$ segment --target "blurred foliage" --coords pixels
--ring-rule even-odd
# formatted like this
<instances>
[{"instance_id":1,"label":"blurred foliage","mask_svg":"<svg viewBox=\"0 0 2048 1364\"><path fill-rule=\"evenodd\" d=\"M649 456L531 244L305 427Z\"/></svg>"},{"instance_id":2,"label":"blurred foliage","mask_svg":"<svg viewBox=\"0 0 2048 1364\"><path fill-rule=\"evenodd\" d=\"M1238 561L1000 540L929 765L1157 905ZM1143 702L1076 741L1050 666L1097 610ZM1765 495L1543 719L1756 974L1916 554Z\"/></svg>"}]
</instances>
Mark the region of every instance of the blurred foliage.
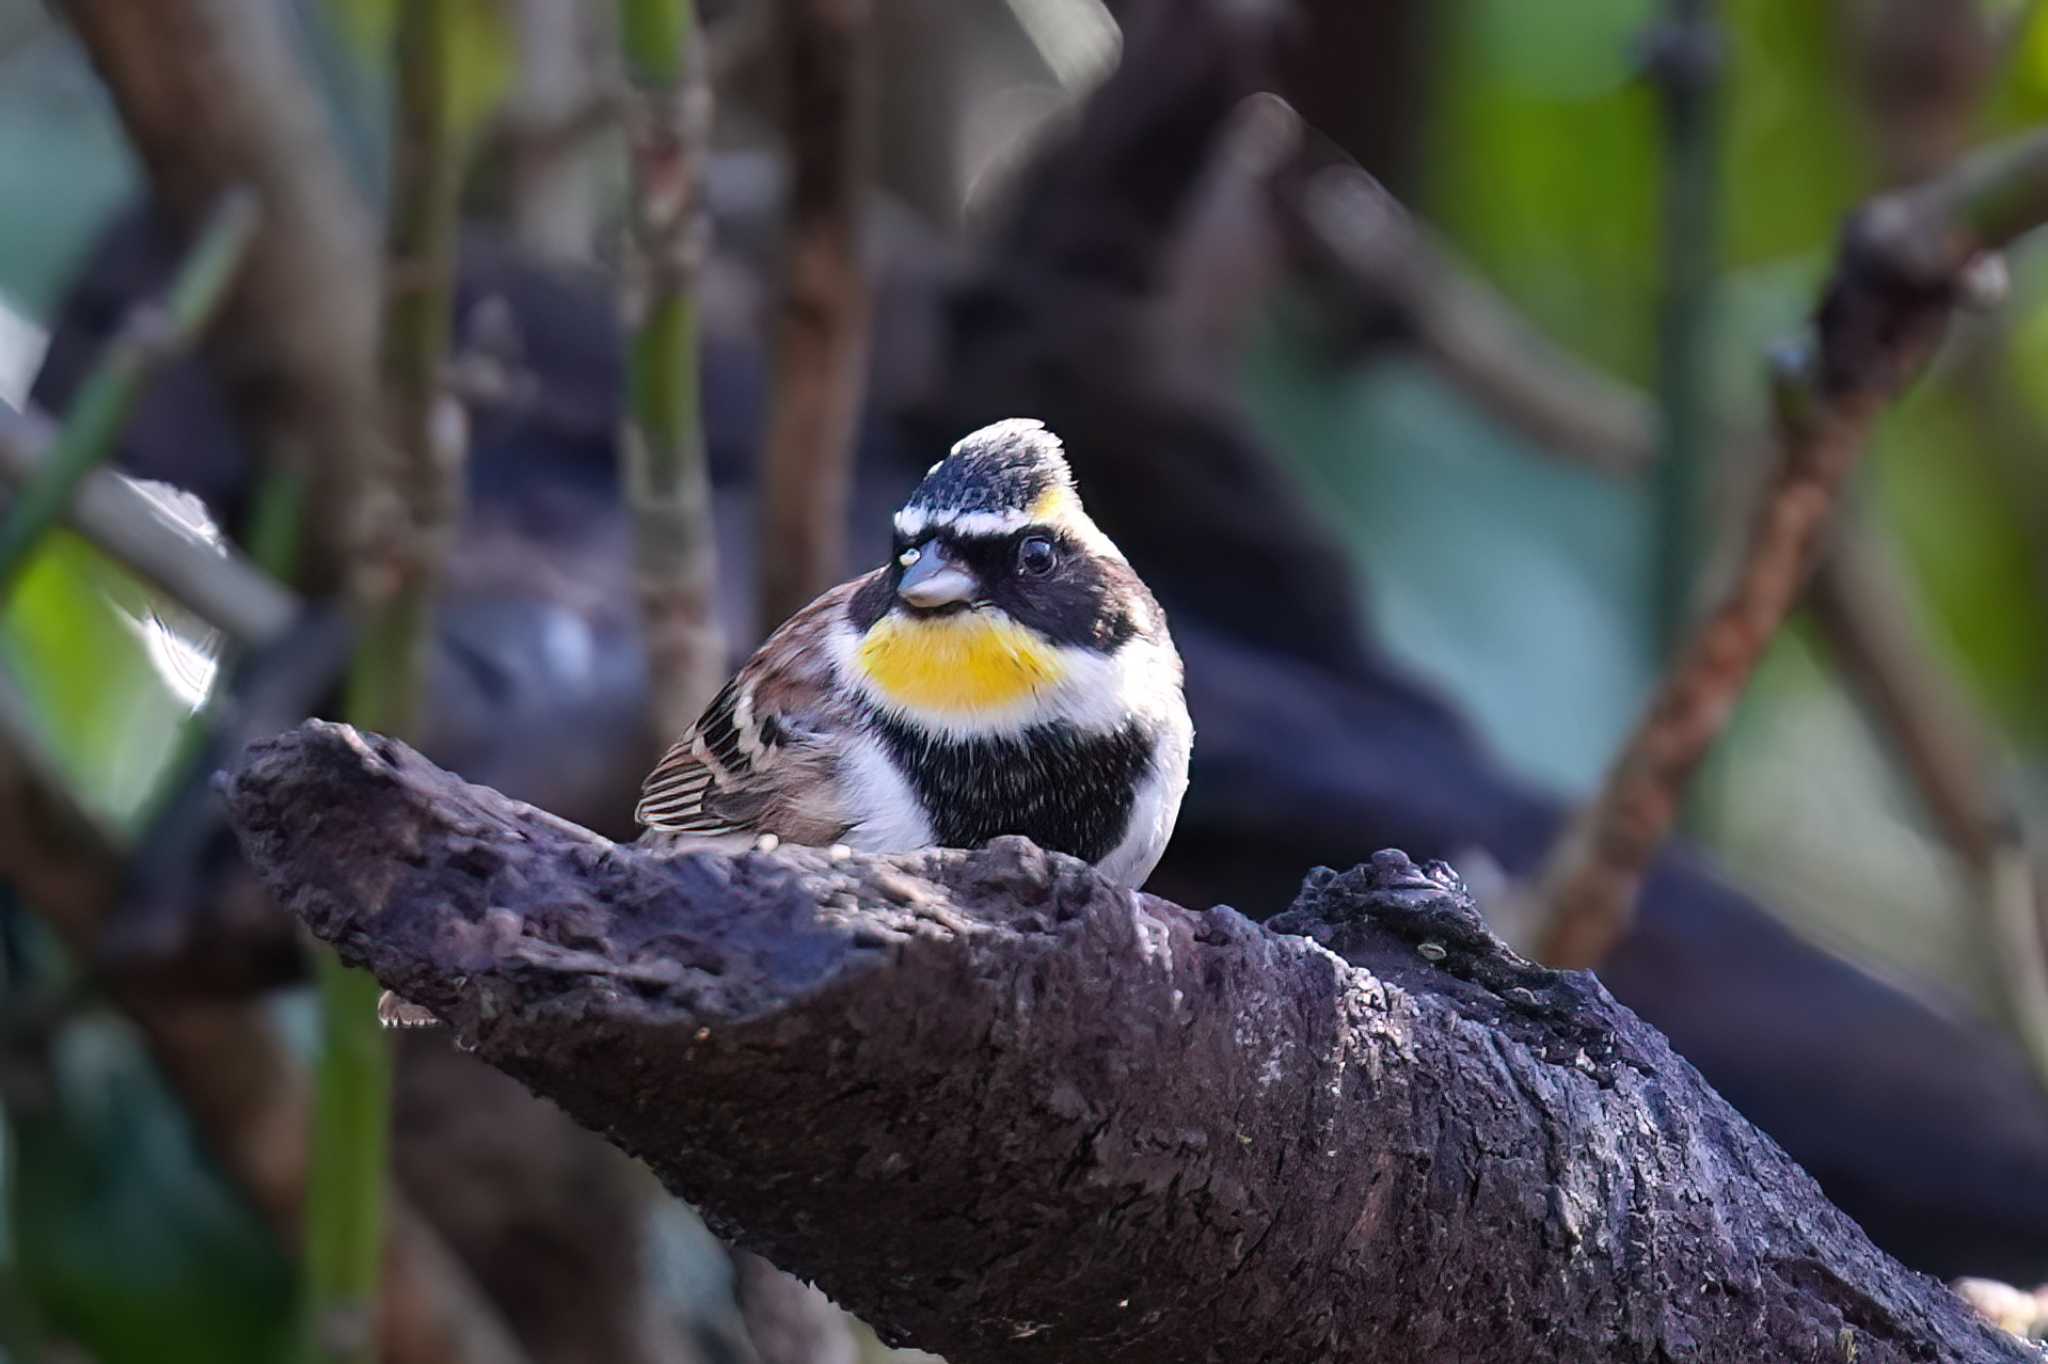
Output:
<instances>
[{"instance_id":1,"label":"blurred foliage","mask_svg":"<svg viewBox=\"0 0 2048 1364\"><path fill-rule=\"evenodd\" d=\"M137 172L105 94L75 50L48 21L30 22L43 7L35 0L0 0L0 203L13 211L0 211L0 301L36 319L48 319L92 235L92 231L134 188Z\"/></svg>"},{"instance_id":2,"label":"blurred foliage","mask_svg":"<svg viewBox=\"0 0 2048 1364\"><path fill-rule=\"evenodd\" d=\"M1649 488L1619 486L1548 461L1410 363L1344 368L1284 325L1270 333L1247 371L1256 415L1322 491L1364 574L1379 636L1413 667L1457 697L1509 764L1551 785L1590 791L1653 680L1644 596L1651 566ZM1637 60L1662 0L1598 0L1560 12L1514 0L1468 0L1439 8L1422 214L1552 337L1641 387L1652 381L1657 297L1659 109ZM1920 599L1907 603L2028 764L2040 764L2048 737L2048 477L2048 298L2039 267L2022 254L2005 328L1980 327L1887 422L1854 504L1904 551ZM1704 788L1701 833L1808 933L1990 1012L1983 946L1945 853L1824 656L1788 636L1758 678ZM1804 325L1845 213L1880 186L1882 167L1860 91L1848 0L1726 0L1725 259L1711 374L1727 431L1736 436L1766 427L1766 348ZM1978 136L1987 140L2048 117L2048 25L2037 8L1984 101ZM1734 498L1759 472L1724 462L1712 474L1732 534L1742 525ZM1904 859L1914 874L1872 875Z\"/></svg>"},{"instance_id":3,"label":"blurred foliage","mask_svg":"<svg viewBox=\"0 0 2048 1364\"><path fill-rule=\"evenodd\" d=\"M9 1113L16 1165L9 1211L25 1284L35 1295L46 1332L75 1342L105 1364L126 1360L173 1364L267 1364L285 1357L291 1317L291 1279L262 1227L245 1208L225 1194L179 1113L123 1024L99 1015L74 1023L59 1034L50 1058L52 1092L46 1105L16 1105Z\"/></svg>"},{"instance_id":4,"label":"blurred foliage","mask_svg":"<svg viewBox=\"0 0 2048 1364\"><path fill-rule=\"evenodd\" d=\"M517 56L516 36L502 0L456 0L459 39L450 49L454 55L447 94L451 121L467 135L473 135L502 102L514 79ZM394 37L400 0L325 0L325 7L353 59L371 71L380 82L388 77L388 57Z\"/></svg>"},{"instance_id":5,"label":"blurred foliage","mask_svg":"<svg viewBox=\"0 0 2048 1364\"><path fill-rule=\"evenodd\" d=\"M1511 767L1559 789L1590 790L1653 680L1647 596L1653 547L1647 492L1569 467L1479 412L1413 360L1357 364L1277 308L1242 376L1254 418L1307 477L1365 582L1377 639L1459 702ZM1420 211L1542 328L1580 354L1643 387L1653 379L1658 285L1658 107L1637 60L1664 0L1437 0L1432 17ZM290 1276L199 1155L131 1036L95 1019L60 1035L49 1106L10 1108L13 1230L27 1287L55 1332L76 1336L105 1363L274 1358ZM2048 601L2048 268L2023 255L2005 313L1972 326L1932 378L1890 417L1855 500L1857 513L1897 544L1914 576L1912 611L2036 777L2048 769ZM1720 754L1702 831L1804 931L1971 1008L1996 1008L1962 880L1826 658L1803 631L1790 632L1765 666ZM1758 431L1766 420L1763 355L1809 313L1843 216L1885 173L1859 86L1847 17L1866 0L1724 0L1728 55L1723 278L1711 375L1729 433ZM59 536L26 577L0 627L0 662L28 691L82 793L116 820L140 809L192 702L166 678L145 590L81 543ZM45 323L93 230L137 183L107 100L40 0L0 0L0 300ZM382 193L389 38L399 0L290 0L367 192ZM2048 119L2048 21L2037 8L1985 99L1977 135L1986 139ZM517 45L499 0L461 0L475 35L454 96L465 124L480 125L514 81ZM1002 120L1000 81L960 121ZM1711 478L1732 491L1756 472L1722 465Z\"/></svg>"},{"instance_id":6,"label":"blurred foliage","mask_svg":"<svg viewBox=\"0 0 2048 1364\"><path fill-rule=\"evenodd\" d=\"M126 822L147 802L164 765L176 749L180 728L199 698L180 690L210 674L210 668L179 674L172 639L158 623L157 611L171 609L121 568L71 534L54 534L23 576L0 623L0 662L25 690L44 719L57 756L67 765L85 799L118 822Z\"/></svg>"}]
</instances>

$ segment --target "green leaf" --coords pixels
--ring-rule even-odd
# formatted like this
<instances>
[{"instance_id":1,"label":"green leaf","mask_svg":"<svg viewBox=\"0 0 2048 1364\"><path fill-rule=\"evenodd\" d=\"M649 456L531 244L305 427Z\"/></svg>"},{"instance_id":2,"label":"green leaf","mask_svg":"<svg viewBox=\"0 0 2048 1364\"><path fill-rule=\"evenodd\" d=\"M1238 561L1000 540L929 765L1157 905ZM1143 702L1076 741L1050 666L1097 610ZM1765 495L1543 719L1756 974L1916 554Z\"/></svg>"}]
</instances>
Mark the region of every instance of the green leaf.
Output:
<instances>
[{"instance_id":1,"label":"green leaf","mask_svg":"<svg viewBox=\"0 0 2048 1364\"><path fill-rule=\"evenodd\" d=\"M54 532L22 576L0 621L0 660L21 685L46 726L49 740L83 798L117 821L126 822L142 808L198 701L192 690L211 678L211 660L193 656L153 620L158 604L145 587L74 535ZM186 689L181 693L170 680L182 668Z\"/></svg>"}]
</instances>

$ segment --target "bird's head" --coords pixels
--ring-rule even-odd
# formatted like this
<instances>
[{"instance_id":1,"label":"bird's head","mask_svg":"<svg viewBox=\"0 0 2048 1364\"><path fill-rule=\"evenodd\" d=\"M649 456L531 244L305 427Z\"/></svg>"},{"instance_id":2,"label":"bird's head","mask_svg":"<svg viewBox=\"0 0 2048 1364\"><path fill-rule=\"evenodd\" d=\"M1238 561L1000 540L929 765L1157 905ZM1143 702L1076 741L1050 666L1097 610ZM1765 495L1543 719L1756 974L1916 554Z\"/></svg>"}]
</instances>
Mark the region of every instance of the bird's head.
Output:
<instances>
[{"instance_id":1,"label":"bird's head","mask_svg":"<svg viewBox=\"0 0 2048 1364\"><path fill-rule=\"evenodd\" d=\"M1085 707L1085 692L1105 685L1107 671L1134 644L1168 644L1160 608L1114 544L1085 513L1059 439L1036 420L1010 418L964 437L929 471L894 517L893 558L854 602L854 624L861 632L853 670L876 702L950 729L988 733L1043 722L1048 713Z\"/></svg>"}]
</instances>

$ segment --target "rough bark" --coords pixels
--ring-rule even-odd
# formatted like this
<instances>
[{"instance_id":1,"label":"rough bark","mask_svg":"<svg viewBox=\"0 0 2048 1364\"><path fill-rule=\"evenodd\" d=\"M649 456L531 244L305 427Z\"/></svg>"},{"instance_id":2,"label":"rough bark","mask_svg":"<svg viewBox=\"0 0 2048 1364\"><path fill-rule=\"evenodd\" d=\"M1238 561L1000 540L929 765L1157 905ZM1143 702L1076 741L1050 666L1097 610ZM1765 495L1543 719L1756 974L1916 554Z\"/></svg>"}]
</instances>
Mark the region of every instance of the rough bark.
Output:
<instances>
[{"instance_id":1,"label":"rough bark","mask_svg":"<svg viewBox=\"0 0 2048 1364\"><path fill-rule=\"evenodd\" d=\"M1504 951L1446 867L1418 868L1395 852L1344 875L1318 871L1274 932L1223 908L1197 912L1107 886L1080 864L1006 839L981 852L837 859L812 851L656 860L444 774L398 744L317 721L253 749L224 787L238 832L275 892L324 939L451 1023L465 1044L642 1159L726 1235L809 1278L889 1335L962 1359L1547 1361L2026 1360L2026 1349L1978 1322L1957 1298L1881 1254L1797 1167L1587 975L1544 971Z\"/></svg>"}]
</instances>

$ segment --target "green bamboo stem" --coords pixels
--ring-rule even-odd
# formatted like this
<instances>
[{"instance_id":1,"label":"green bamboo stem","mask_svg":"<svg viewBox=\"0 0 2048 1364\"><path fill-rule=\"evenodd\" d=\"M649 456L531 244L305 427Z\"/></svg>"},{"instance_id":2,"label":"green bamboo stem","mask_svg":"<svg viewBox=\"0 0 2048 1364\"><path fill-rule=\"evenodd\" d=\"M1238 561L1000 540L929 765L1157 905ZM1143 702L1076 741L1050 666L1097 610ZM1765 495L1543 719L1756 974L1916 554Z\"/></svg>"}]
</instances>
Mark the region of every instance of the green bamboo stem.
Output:
<instances>
[{"instance_id":1,"label":"green bamboo stem","mask_svg":"<svg viewBox=\"0 0 2048 1364\"><path fill-rule=\"evenodd\" d=\"M410 0L398 9L393 167L382 360L389 447L363 491L374 530L357 569L356 600L361 632L347 687L344 712L356 726L417 741L431 629L431 599L459 509L462 452L461 415L444 388L444 367L452 333L454 261L464 145L452 88L463 35L459 0ZM304 1270L310 1357L325 1364L375 1364L377 1301L382 1271L391 1105L392 1044L378 1020L379 985L325 952L317 967L325 1041L319 1058Z\"/></svg>"},{"instance_id":2,"label":"green bamboo stem","mask_svg":"<svg viewBox=\"0 0 2048 1364\"><path fill-rule=\"evenodd\" d=\"M1662 414L1662 447L1652 480L1656 510L1655 627L1658 660L1670 659L1692 625L1695 586L1703 557L1703 490L1716 439L1712 405L1711 358L1719 251L1721 37L1715 0L1673 0L1669 14L1654 36L1650 67L1662 98L1664 142L1662 257L1663 293L1659 318L1658 398Z\"/></svg>"},{"instance_id":3,"label":"green bamboo stem","mask_svg":"<svg viewBox=\"0 0 2048 1364\"><path fill-rule=\"evenodd\" d=\"M93 470L109 458L136 405L162 367L189 348L205 330L227 294L254 239L261 213L255 195L239 190L228 194L214 209L161 304L145 305L132 312L79 392L47 458L15 500L0 528L0 599L7 592L46 534L61 520L80 485Z\"/></svg>"},{"instance_id":4,"label":"green bamboo stem","mask_svg":"<svg viewBox=\"0 0 2048 1364\"><path fill-rule=\"evenodd\" d=\"M621 40L634 91L627 112L633 190L624 305L629 349L629 412L621 448L624 481L635 524L637 573L657 724L672 733L689 724L723 679L724 647L715 613L715 554L699 392L700 367L696 287L708 246L708 221L701 195L701 172L709 141L710 99L695 9L690 0L620 0Z\"/></svg>"}]
</instances>

